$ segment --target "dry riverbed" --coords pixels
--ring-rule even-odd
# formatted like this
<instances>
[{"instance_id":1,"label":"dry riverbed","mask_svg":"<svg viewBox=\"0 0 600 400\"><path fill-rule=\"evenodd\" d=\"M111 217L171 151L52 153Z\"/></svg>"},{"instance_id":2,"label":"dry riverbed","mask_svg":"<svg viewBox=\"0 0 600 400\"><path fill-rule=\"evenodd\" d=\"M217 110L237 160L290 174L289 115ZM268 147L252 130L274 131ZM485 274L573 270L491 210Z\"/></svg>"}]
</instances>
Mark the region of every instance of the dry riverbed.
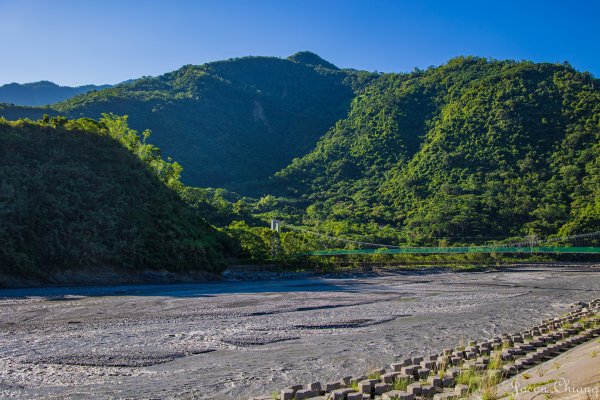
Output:
<instances>
[{"instance_id":1,"label":"dry riverbed","mask_svg":"<svg viewBox=\"0 0 600 400\"><path fill-rule=\"evenodd\" d=\"M60 288L0 290L0 398L191 398L214 399L247 398L253 395L267 394L291 384L338 379L344 376L362 373L373 367L385 366L399 357L425 354L458 345L461 340L487 338L505 332L517 331L547 318L567 311L571 303L596 298L600 289L600 268L591 266L523 266L488 272L389 273L378 276L328 279L304 277L286 279L177 285L136 285L89 288Z\"/></svg>"}]
</instances>

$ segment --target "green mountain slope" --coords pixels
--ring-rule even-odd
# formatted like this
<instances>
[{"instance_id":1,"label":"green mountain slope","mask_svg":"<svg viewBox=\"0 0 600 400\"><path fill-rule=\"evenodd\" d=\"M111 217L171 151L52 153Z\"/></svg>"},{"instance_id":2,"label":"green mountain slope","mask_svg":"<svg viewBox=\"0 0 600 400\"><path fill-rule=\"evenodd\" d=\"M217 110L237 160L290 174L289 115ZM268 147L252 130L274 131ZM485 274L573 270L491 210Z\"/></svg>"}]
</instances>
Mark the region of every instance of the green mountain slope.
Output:
<instances>
[{"instance_id":1,"label":"green mountain slope","mask_svg":"<svg viewBox=\"0 0 600 400\"><path fill-rule=\"evenodd\" d=\"M439 67L400 74L379 74L341 70L311 52L300 52L286 59L250 57L192 66L154 78L145 78L109 89L78 96L48 108L0 106L0 115L38 117L43 113L98 117L103 111L129 115L133 127L150 127L153 131L152 141L184 165L184 183L195 186L223 187L237 192L235 208L220 196L221 191L187 190L183 198L224 225L243 218L251 225L261 219L279 217L335 235L353 236L392 243L437 243L442 238L455 242L475 242L509 236L567 234L597 230L600 226L598 166L599 149L600 83L589 74L575 71L570 65L490 60L474 57L458 57ZM255 202L242 197L273 193ZM206 208L209 197L214 204Z\"/></svg>"},{"instance_id":2,"label":"green mountain slope","mask_svg":"<svg viewBox=\"0 0 600 400\"><path fill-rule=\"evenodd\" d=\"M96 119L103 113L110 112L120 115L128 115L130 124L136 129L152 129L154 143L181 163L184 167L183 181L187 184L197 186L225 187L246 192L260 192L266 179L285 166L295 157L301 156L310 151L323 133L346 114L355 88L371 74L342 71L314 54L303 51L287 59L268 57L247 57L195 66L190 65L158 77L149 77L101 91L84 94L55 105L49 111L31 108L16 110L6 107L0 113L8 118L36 116L43 112L64 114L72 118L88 117Z\"/></svg>"},{"instance_id":3,"label":"green mountain slope","mask_svg":"<svg viewBox=\"0 0 600 400\"><path fill-rule=\"evenodd\" d=\"M391 239L415 243L436 242L436 238L501 237L534 233L545 234L578 232L600 227L597 196L599 192L597 175L599 148L600 82L565 65L488 61L482 58L456 58L443 66L413 73L383 75L361 92L353 102L348 118L342 119L319 142L314 150L278 173L277 182L290 195L303 198L305 206L304 224L320 224L324 230L386 234L384 227L392 228Z\"/></svg>"},{"instance_id":4,"label":"green mountain slope","mask_svg":"<svg viewBox=\"0 0 600 400\"><path fill-rule=\"evenodd\" d=\"M179 198L177 191L181 185L177 177L181 169L178 164L164 162L156 148L141 141L136 133L127 128L125 120L117 118L104 118L100 123L85 119L69 121L63 118L54 118L34 123L25 121L9 122L0 119L0 264L0 274L30 277L43 281L60 271L85 271L89 268L107 268L124 275L146 270L167 270L177 272L219 272L225 263L222 237Z\"/></svg>"},{"instance_id":5,"label":"green mountain slope","mask_svg":"<svg viewBox=\"0 0 600 400\"><path fill-rule=\"evenodd\" d=\"M61 86L49 81L41 81L37 82L21 84L15 83L6 84L0 86L0 103L9 103L24 106L38 106L51 104L66 100L71 97L95 90L101 90L109 87L112 85L87 85L75 87Z\"/></svg>"}]
</instances>

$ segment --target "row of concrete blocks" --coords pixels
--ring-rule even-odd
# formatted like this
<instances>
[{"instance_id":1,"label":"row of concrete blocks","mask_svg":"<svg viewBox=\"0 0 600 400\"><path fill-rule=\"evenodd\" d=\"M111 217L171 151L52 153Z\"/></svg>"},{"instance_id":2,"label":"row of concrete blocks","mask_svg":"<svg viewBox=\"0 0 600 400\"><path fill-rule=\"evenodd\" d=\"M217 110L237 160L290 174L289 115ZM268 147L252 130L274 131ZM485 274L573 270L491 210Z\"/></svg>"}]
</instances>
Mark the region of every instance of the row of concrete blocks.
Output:
<instances>
[{"instance_id":1,"label":"row of concrete blocks","mask_svg":"<svg viewBox=\"0 0 600 400\"><path fill-rule=\"evenodd\" d=\"M468 342L467 346L451 349L444 349L441 353L420 357L415 357L391 364L392 371L387 372L383 369L371 371L369 375L379 375L380 379L368 379L364 376L358 377L346 377L336 382L331 382L323 385L319 382L314 382L305 387L301 385L293 386L280 391L279 400L303 400L307 399L348 400L383 399L411 400L417 397L443 399L450 399L462 396L467 389L464 385L455 385L455 379L463 368L486 369L491 351L501 351L502 360L514 362L505 366L498 372L504 376L511 376L523 369L534 365L586 340L595 335L600 335L600 328L585 329L582 325L576 322L583 317L589 317L600 308L600 299L589 303L578 303L577 309L562 317L544 321L528 330L512 335L505 335L481 342ZM393 390L393 382L403 379L409 383L406 391ZM442 376L431 375L443 369L447 372ZM560 328L566 322L573 324L569 329ZM273 397L257 397L262 400Z\"/></svg>"},{"instance_id":2,"label":"row of concrete blocks","mask_svg":"<svg viewBox=\"0 0 600 400\"><path fill-rule=\"evenodd\" d=\"M357 382L359 391L355 393L352 389L344 388L334 389L327 398L338 399L362 399L382 395L381 399L405 399L412 398L416 395L426 397L435 396L446 399L453 398L461 393L466 388L460 387L454 391L446 389L454 386L453 376L433 377L429 376L432 371L426 367L433 366L432 361L435 356L428 356L429 360L419 357L393 364L394 369L400 368L400 371L381 374L380 380L371 379ZM551 357L559 352L579 343L592 334L599 333L600 329L588 330L587 335L581 335L570 338L558 344L538 349L534 352L528 354L513 365L506 365L500 373L504 375L511 375L524 367L532 365L539 361ZM529 350L542 346L556 337L565 337L565 335L548 335L534 339L531 343L519 345L516 349L505 349L502 355L505 360L511 360L513 354L523 354L523 350ZM429 384L412 383L405 392L391 390L391 384L397 379L411 380L415 379L423 379L429 377ZM317 394L313 388L299 391L295 397L296 399L313 398ZM446 350L443 354L452 355L452 361L467 356L469 352L459 350L453 352ZM419 362L419 365L404 365L404 364ZM328 384L329 388L337 387L337 385ZM451 373L455 375L459 372L455 369ZM574 333L580 329L573 328ZM486 342L481 345L485 348ZM482 367L488 364L484 362ZM385 372L382 370L373 372ZM465 367L472 367L470 364Z\"/></svg>"},{"instance_id":3,"label":"row of concrete blocks","mask_svg":"<svg viewBox=\"0 0 600 400\"><path fill-rule=\"evenodd\" d=\"M294 398L298 400L313 398L318 398L340 400L346 399L351 400L373 398L380 395L383 400L390 399L412 399L416 397L430 398L435 397L446 399L455 398L463 395L468 388L463 385L455 385L454 379L460 372L460 368L451 368L447 370L445 376L424 376L420 374L421 379L428 378L427 384L413 382L415 378L407 373L407 367L402 367L404 371L383 373L379 379L365 379L360 381L348 378L343 382L330 383L326 386L329 396L321 396L319 383L312 384L306 389L293 388L287 389L289 399ZM546 358L550 358L559 352L579 343L594 333L599 334L600 329L589 330L584 334L570 338L561 343L538 349L522 358L513 365L505 365L502 370L494 371L504 376L514 375L517 371L542 361ZM406 391L400 391L392 390L392 383L398 379L404 379L413 383L409 384ZM353 383L358 386L359 393L349 388L339 388L338 386L348 382ZM462 369L474 367L472 365L464 364ZM298 389L295 395L291 393L294 389Z\"/></svg>"}]
</instances>

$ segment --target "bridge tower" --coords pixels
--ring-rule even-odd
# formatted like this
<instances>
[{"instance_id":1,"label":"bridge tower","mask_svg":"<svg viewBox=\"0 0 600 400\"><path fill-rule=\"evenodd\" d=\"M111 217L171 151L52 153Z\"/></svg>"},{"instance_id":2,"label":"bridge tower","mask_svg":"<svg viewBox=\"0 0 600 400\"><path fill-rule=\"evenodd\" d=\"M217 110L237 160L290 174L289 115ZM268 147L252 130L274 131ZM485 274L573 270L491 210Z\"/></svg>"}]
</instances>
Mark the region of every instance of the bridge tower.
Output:
<instances>
[{"instance_id":1,"label":"bridge tower","mask_svg":"<svg viewBox=\"0 0 600 400\"><path fill-rule=\"evenodd\" d=\"M271 239L271 253L273 259L279 254L281 245L280 243L281 221L272 218L271 223L272 236Z\"/></svg>"},{"instance_id":2,"label":"bridge tower","mask_svg":"<svg viewBox=\"0 0 600 400\"><path fill-rule=\"evenodd\" d=\"M272 219L271 222L271 230L276 232L279 233L281 232L281 221L280 221L276 219Z\"/></svg>"}]
</instances>

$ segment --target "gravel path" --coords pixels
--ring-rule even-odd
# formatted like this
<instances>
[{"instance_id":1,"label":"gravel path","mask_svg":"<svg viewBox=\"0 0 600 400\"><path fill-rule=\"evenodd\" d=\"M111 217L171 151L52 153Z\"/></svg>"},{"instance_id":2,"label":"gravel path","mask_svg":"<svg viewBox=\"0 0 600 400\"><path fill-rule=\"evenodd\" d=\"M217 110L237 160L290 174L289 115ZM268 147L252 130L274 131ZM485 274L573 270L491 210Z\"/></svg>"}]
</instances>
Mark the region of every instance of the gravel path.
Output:
<instances>
[{"instance_id":1,"label":"gravel path","mask_svg":"<svg viewBox=\"0 0 600 400\"><path fill-rule=\"evenodd\" d=\"M422 354L456 345L462 340L486 338L500 333L519 330L539 320L565 312L571 303L596 298L600 290L600 268L571 266L520 267L493 272L459 273L390 273L385 276L331 279L311 278L188 285L139 285L90 288L61 288L0 290L0 398L173 398L230 399L270 393L293 383L332 380L386 365L398 357Z\"/></svg>"}]
</instances>

